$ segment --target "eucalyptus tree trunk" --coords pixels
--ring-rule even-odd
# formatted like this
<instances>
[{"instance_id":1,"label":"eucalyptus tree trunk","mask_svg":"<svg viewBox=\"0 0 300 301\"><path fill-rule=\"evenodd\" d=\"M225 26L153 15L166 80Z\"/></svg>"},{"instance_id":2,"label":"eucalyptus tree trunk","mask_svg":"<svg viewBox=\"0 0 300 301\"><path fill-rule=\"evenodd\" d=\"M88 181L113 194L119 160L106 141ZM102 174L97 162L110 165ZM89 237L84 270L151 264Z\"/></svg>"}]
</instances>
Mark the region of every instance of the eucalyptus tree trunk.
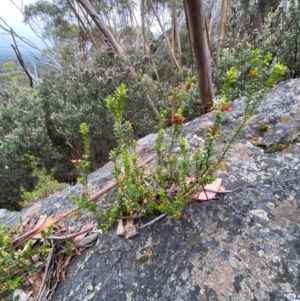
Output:
<instances>
[{"instance_id":1,"label":"eucalyptus tree trunk","mask_svg":"<svg viewBox=\"0 0 300 301\"><path fill-rule=\"evenodd\" d=\"M123 55L123 51L121 47L118 43L115 38L105 24L101 19L94 8L89 0L75 0L82 5L82 6L93 20L98 28L112 45L117 54L121 56Z\"/></svg>"},{"instance_id":2,"label":"eucalyptus tree trunk","mask_svg":"<svg viewBox=\"0 0 300 301\"><path fill-rule=\"evenodd\" d=\"M71 0L67 0L67 2L72 11L77 19L77 20L80 25L84 30L85 32L89 37L95 48L98 49L97 43L91 31L86 27L85 22L84 22L79 14L76 9L74 4L73 4ZM104 44L104 39L102 33L100 34L102 35L98 35L101 37L101 43Z\"/></svg>"},{"instance_id":3,"label":"eucalyptus tree trunk","mask_svg":"<svg viewBox=\"0 0 300 301\"><path fill-rule=\"evenodd\" d=\"M209 24L208 35L211 41L212 30L213 24L213 22L214 17L216 2L216 0L213 0L213 2L211 10L210 22Z\"/></svg>"},{"instance_id":4,"label":"eucalyptus tree trunk","mask_svg":"<svg viewBox=\"0 0 300 301\"><path fill-rule=\"evenodd\" d=\"M172 46L174 54L177 45L177 56L178 62L180 67L182 67L181 59L182 55L181 44L179 33L179 32L176 7L177 7L177 0L172 0Z\"/></svg>"},{"instance_id":5,"label":"eucalyptus tree trunk","mask_svg":"<svg viewBox=\"0 0 300 301\"><path fill-rule=\"evenodd\" d=\"M217 51L219 55L221 47L223 41L225 37L225 26L227 11L228 4L228 0L222 0L221 12L220 21L220 33L218 43L218 49Z\"/></svg>"},{"instance_id":6,"label":"eucalyptus tree trunk","mask_svg":"<svg viewBox=\"0 0 300 301\"><path fill-rule=\"evenodd\" d=\"M149 50L146 43L146 39L145 22L145 0L141 0L141 7L140 5L141 9L140 8L141 15L141 19L142 31L143 47L144 52L145 56L147 54Z\"/></svg>"},{"instance_id":7,"label":"eucalyptus tree trunk","mask_svg":"<svg viewBox=\"0 0 300 301\"><path fill-rule=\"evenodd\" d=\"M196 65L198 73L198 82L202 104L203 113L206 113L212 109L214 96L213 89L211 72L210 53L208 45L207 32L205 21L205 9L203 0L184 0L185 9L187 25L189 32L191 42L192 46L195 56Z\"/></svg>"}]
</instances>

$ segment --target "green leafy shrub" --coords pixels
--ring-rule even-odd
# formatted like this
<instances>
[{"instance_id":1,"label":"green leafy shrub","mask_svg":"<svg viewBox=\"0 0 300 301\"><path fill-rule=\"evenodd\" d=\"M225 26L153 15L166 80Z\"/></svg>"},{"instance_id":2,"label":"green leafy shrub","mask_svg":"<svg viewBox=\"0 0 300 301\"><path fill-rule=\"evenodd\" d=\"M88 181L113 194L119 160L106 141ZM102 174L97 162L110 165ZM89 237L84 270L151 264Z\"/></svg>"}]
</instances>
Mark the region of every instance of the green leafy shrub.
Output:
<instances>
[{"instance_id":1,"label":"green leafy shrub","mask_svg":"<svg viewBox=\"0 0 300 301\"><path fill-rule=\"evenodd\" d=\"M78 207L82 209L87 209L92 212L96 212L96 203L90 200L89 196L88 181L88 176L90 172L91 163L90 160L90 147L89 128L85 122L80 125L80 132L82 137L84 149L82 159L73 160L79 173L79 177L78 177L77 181L84 186L84 190L78 195L72 195L71 197L75 200Z\"/></svg>"},{"instance_id":2,"label":"green leafy shrub","mask_svg":"<svg viewBox=\"0 0 300 301\"><path fill-rule=\"evenodd\" d=\"M124 62L121 58L108 58L104 54L98 57L88 66L81 66L71 69L65 69L63 73L58 72L53 70L46 75L42 84L38 87L40 96L42 100L46 117L46 125L48 133L54 147L66 157L70 159L81 157L83 150L82 140L77 130L82 122L86 122L90 128L91 148L91 164L93 170L101 166L108 161L108 156L109 152L116 144L112 128L112 121L106 107L106 97L114 91L115 87L120 85L123 81L130 89L130 97L127 104L127 109L124 113L128 119L132 120L136 137L141 137L152 131L157 123L149 106L145 105L147 103L146 92L150 92L149 81L145 80L145 77L138 75L139 63L125 60Z\"/></svg>"},{"instance_id":3,"label":"green leafy shrub","mask_svg":"<svg viewBox=\"0 0 300 301\"><path fill-rule=\"evenodd\" d=\"M109 204L107 209L99 213L98 222L102 229L107 229L120 218L133 219L156 213L169 214L179 218L183 208L200 187L213 182L215 178L214 173L224 158L232 144L236 139L249 119L253 114L267 91L272 88L277 80L284 74L286 67L276 64L267 72L272 56L268 55L263 58L258 50L253 50L248 82L244 89L245 101L244 114L240 124L233 132L220 154L216 158L216 141L220 135L219 131L225 113L230 107L230 100L228 96L231 84L234 82L237 71L232 67L226 74L225 81L221 90L221 96L215 104L215 116L213 125L208 129L208 133L203 147L192 154L188 151L187 142L180 136L185 118L182 114L182 106L185 98L189 93L193 79L189 78L182 88L175 87L169 99L172 109L170 118L172 126L167 140L165 126L167 118L167 111L162 113L160 121L160 127L156 141L156 169L150 173L146 171L146 166L140 166L135 152L136 142L134 138L131 123L123 118L123 113L127 92L126 85L122 84L117 90L116 95L107 97L107 106L114 119L114 132L118 142L118 146L110 152L110 159L113 165L112 173L118 186L115 192L113 204ZM80 206L88 209L88 205L84 207L85 201ZM193 177L187 177L193 170ZM266 72L269 76L263 81Z\"/></svg>"},{"instance_id":4,"label":"green leafy shrub","mask_svg":"<svg viewBox=\"0 0 300 301\"><path fill-rule=\"evenodd\" d=\"M158 129L158 119L148 103L149 98L159 112L172 109L166 100L172 90L168 82L156 81L152 79L153 65L149 57L145 56L108 58L105 53L100 53L91 59L87 66L80 61L73 64L74 67L65 67L63 72L50 69L44 73L42 83L34 89L23 88L13 83L0 90L0 105L1 109L0 120L0 156L1 160L0 171L1 178L0 185L0 199L1 207L14 210L20 210L19 204L22 200L20 187L30 193L38 183L38 178L32 175L32 167L29 159L24 154L31 155L40 160L40 169L49 174L55 167L54 177L58 182L67 183L74 183L79 175L71 161L82 156L84 147L80 134L77 130L82 122L86 122L90 130L90 154L91 170L95 170L107 162L109 158L109 151L117 145L114 135L112 118L106 106L106 99L108 95L114 93L115 87L123 83L127 84L128 96L123 114L125 119L130 120L135 138L139 138ZM200 114L199 94L196 86L188 96L183 108L183 113L187 118L191 119ZM177 77L178 84L190 70L184 69Z\"/></svg>"},{"instance_id":5,"label":"green leafy shrub","mask_svg":"<svg viewBox=\"0 0 300 301\"><path fill-rule=\"evenodd\" d=\"M158 119L148 103L149 97L158 111L169 110L168 103L165 101L171 90L171 86L165 82L154 81L151 76L153 69L150 59L144 56L107 58L107 54L98 54L88 66L78 66L72 69L66 68L63 73L55 71L48 72L38 89L44 108L47 133L55 149L68 159L81 157L83 150L82 140L77 130L82 122L86 122L90 129L91 152L90 157L91 167L94 171L108 161L109 153L116 145L112 124L112 118L106 106L106 97L113 93L116 87L123 83L127 85L128 95L123 113L124 119L131 121L134 138L140 138L158 129ZM201 114L196 100L198 96L196 87L190 97L189 101L191 105L185 104L184 111L189 119Z\"/></svg>"},{"instance_id":6,"label":"green leafy shrub","mask_svg":"<svg viewBox=\"0 0 300 301\"><path fill-rule=\"evenodd\" d=\"M237 79L234 84L231 92L233 98L237 98L243 94L244 88L247 82L251 64L252 51L258 48L263 56L269 53L273 56L269 63L272 65L279 61L288 68L281 80L285 80L298 77L300 73L299 64L299 55L298 46L300 42L300 10L299 12L297 1L290 1L290 6L280 5L278 0L270 1L258 1L254 2L246 0L233 7L227 26L227 36L223 42L219 56L215 55L213 59L212 69L214 86L217 95L222 87L222 74L232 66L238 69ZM269 75L266 73L264 79Z\"/></svg>"},{"instance_id":7,"label":"green leafy shrub","mask_svg":"<svg viewBox=\"0 0 300 301\"><path fill-rule=\"evenodd\" d=\"M38 159L33 156L28 155L27 157L31 163L32 172L32 176L38 179L37 183L32 191L27 191L21 187L22 195L21 195L23 200L20 204L23 206L27 206L32 203L37 201L49 195L59 191L66 187L66 186L62 184L55 180L53 175L55 170L54 169L49 173L43 168L39 167L40 163Z\"/></svg>"},{"instance_id":8,"label":"green leafy shrub","mask_svg":"<svg viewBox=\"0 0 300 301\"><path fill-rule=\"evenodd\" d=\"M33 190L38 180L35 176L32 176L32 169L31 162L27 155L33 156L36 158L42 158L41 163L41 167L50 172L51 168L57 165L60 159L59 154L52 148L50 139L48 138L44 120L42 103L35 90L27 88L23 88L17 85L13 84L0 91L0 207L12 210L20 210L19 202L22 202L21 191L21 186L27 191Z\"/></svg>"},{"instance_id":9,"label":"green leafy shrub","mask_svg":"<svg viewBox=\"0 0 300 301\"><path fill-rule=\"evenodd\" d=\"M20 287L23 280L27 273L35 270L34 264L33 264L31 259L34 255L38 254L42 257L47 255L51 249L46 241L46 237L49 236L52 228L50 226L49 230L43 231L42 235L44 242L43 246L39 247L34 247L35 243L33 240L29 240L23 250L21 249L17 249L14 247L13 240L16 234L15 229L6 227L7 226L1 226L0 229L0 297L3 298L9 293Z\"/></svg>"}]
</instances>

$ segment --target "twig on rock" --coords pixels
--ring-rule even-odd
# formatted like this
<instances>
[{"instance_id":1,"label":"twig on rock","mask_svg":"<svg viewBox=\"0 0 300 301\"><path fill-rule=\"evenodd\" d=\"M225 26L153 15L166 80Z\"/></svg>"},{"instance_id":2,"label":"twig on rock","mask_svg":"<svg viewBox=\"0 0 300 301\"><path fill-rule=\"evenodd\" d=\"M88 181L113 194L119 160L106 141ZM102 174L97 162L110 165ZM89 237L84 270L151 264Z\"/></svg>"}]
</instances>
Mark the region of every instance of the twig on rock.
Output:
<instances>
[{"instance_id":1,"label":"twig on rock","mask_svg":"<svg viewBox=\"0 0 300 301\"><path fill-rule=\"evenodd\" d=\"M113 188L117 186L119 184L115 182L108 185L90 197L90 200L94 201L100 197L102 196ZM156 155L153 155L149 157L144 161L139 164L140 167L144 165L149 163L150 162L154 159Z\"/></svg>"},{"instance_id":2,"label":"twig on rock","mask_svg":"<svg viewBox=\"0 0 300 301\"><path fill-rule=\"evenodd\" d=\"M162 214L153 220L149 222L141 227L139 228L141 229L147 226L152 225L152 224L166 216L168 214Z\"/></svg>"}]
</instances>

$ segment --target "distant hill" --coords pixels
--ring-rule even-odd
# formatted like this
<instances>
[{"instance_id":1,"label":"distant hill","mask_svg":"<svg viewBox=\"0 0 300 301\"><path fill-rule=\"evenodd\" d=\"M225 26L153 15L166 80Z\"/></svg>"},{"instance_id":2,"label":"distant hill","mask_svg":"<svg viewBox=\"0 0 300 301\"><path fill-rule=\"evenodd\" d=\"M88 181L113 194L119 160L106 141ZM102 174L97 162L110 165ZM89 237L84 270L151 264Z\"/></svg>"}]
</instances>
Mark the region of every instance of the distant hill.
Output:
<instances>
[{"instance_id":1,"label":"distant hill","mask_svg":"<svg viewBox=\"0 0 300 301\"><path fill-rule=\"evenodd\" d=\"M27 51L20 49L19 48L20 51L26 66L29 70L33 70L33 64L35 64L39 74L40 67L44 64L41 62L46 60L47 59L40 54L42 53L37 52L33 52L32 54ZM0 50L0 71L4 62L12 61L14 62L19 66L21 65L20 64L13 50L8 48L8 49L5 48Z\"/></svg>"}]
</instances>

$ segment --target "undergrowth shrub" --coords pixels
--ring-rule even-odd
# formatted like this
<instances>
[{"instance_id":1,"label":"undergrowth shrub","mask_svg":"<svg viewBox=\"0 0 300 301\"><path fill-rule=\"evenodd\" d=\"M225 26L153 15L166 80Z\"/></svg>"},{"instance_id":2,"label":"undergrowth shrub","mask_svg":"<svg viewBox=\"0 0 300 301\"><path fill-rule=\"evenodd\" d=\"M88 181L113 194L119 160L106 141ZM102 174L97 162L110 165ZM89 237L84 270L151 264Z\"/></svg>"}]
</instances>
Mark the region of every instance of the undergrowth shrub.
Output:
<instances>
[{"instance_id":1,"label":"undergrowth shrub","mask_svg":"<svg viewBox=\"0 0 300 301\"><path fill-rule=\"evenodd\" d=\"M59 183L54 177L55 168L48 172L43 168L40 163L40 159L38 159L33 156L25 154L25 156L30 162L31 167L32 171L31 176L37 179L37 182L33 190L27 191L22 187L21 188L22 195L21 196L22 200L20 203L23 207L31 204L54 193L59 191L67 187L67 184Z\"/></svg>"},{"instance_id":2,"label":"undergrowth shrub","mask_svg":"<svg viewBox=\"0 0 300 301\"><path fill-rule=\"evenodd\" d=\"M109 58L105 55L97 55L89 66L67 69L62 73L55 71L48 72L38 89L45 113L45 119L48 135L57 151L67 158L79 158L83 152L82 140L77 131L81 123L86 122L90 128L91 150L91 169L94 170L108 161L109 152L116 144L112 124L112 118L107 109L106 104L106 97L114 92L115 87L123 83L128 87L128 96L123 114L125 119L130 120L135 138L140 138L158 129L158 117L151 108L149 100L153 103L159 115L164 109L171 110L165 100L171 91L170 84L153 80L151 76L153 70L150 58L146 56L124 57ZM187 116L193 118L199 115L198 96L197 88L195 88L193 97L190 95L190 103L183 108ZM179 81L182 76L178 76Z\"/></svg>"},{"instance_id":3,"label":"undergrowth shrub","mask_svg":"<svg viewBox=\"0 0 300 301\"><path fill-rule=\"evenodd\" d=\"M23 250L16 248L13 243L13 239L20 233L17 227L9 228L5 226L1 226L0 229L0 296L1 300L5 300L9 293L20 287L27 274L36 270L35 265L31 258L35 255L39 255L40 257L45 259L51 250L50 244L46 239L50 234L52 227L50 227L46 230L41 232L43 244L42 246L38 246L34 240L29 240L26 244Z\"/></svg>"},{"instance_id":4,"label":"undergrowth shrub","mask_svg":"<svg viewBox=\"0 0 300 301\"><path fill-rule=\"evenodd\" d=\"M134 220L154 213L167 214L180 218L182 209L193 197L199 188L214 181L216 171L224 159L228 151L248 121L254 114L256 109L269 89L273 88L278 79L284 74L286 67L277 63L270 70L269 66L272 59L272 55L261 56L260 50L253 50L248 80L243 92L245 97L244 113L239 126L233 131L227 142L216 157L216 142L220 134L220 128L226 111L230 109L231 98L228 97L231 85L234 81L237 73L236 69L232 68L227 72L221 91L221 95L215 103L214 123L208 130L204 145L191 154L188 149L186 140L180 137L185 118L182 114L182 105L192 86L193 78L188 78L186 83L180 88L176 86L168 99L172 108L171 114L168 119L166 110L161 114L159 131L156 140L156 166L154 171L148 172L145 165L140 165L135 150L137 143L133 135L132 124L122 116L126 105L127 90L126 85L121 84L114 96L107 96L107 106L114 119L114 132L118 142L117 147L110 152L110 159L112 163L112 173L118 186L115 192L112 203L106 203L105 198L100 204L98 210L104 203L107 208L99 210L98 221L100 227L107 230L119 219ZM97 207L87 196L87 177L84 183L86 189L78 198L77 205L83 208L89 208L92 212L97 212ZM165 128L167 119L171 121L172 126L167 139Z\"/></svg>"},{"instance_id":5,"label":"undergrowth shrub","mask_svg":"<svg viewBox=\"0 0 300 301\"><path fill-rule=\"evenodd\" d=\"M248 79L248 75L251 65L251 56L254 49L258 48L264 56L269 53L273 56L270 65L272 66L279 61L288 68L281 80L299 77L300 73L300 53L298 47L300 40L300 11L298 7L299 4L297 0L289 1L289 5L280 2L276 0L267 2L262 0L255 2L244 0L232 8L231 16L226 25L227 31L227 35L223 42L219 56L215 55L213 59L212 69L214 86L217 95L222 87L222 74L232 66L238 69L237 79L233 85L232 96L235 98L241 96Z\"/></svg>"},{"instance_id":6,"label":"undergrowth shrub","mask_svg":"<svg viewBox=\"0 0 300 301\"><path fill-rule=\"evenodd\" d=\"M128 96L123 114L124 118L131 121L134 137L139 138L157 130L159 121L159 114L165 110L170 112L171 108L166 100L171 91L170 83L153 80L152 75L154 71L153 63L148 56L138 56L109 58L105 53L99 53L85 67L81 61L73 65L77 67L65 67L62 72L50 69L44 72L42 83L34 89L23 88L15 84L8 85L0 91L1 109L0 121L1 159L0 173L2 178L1 184L5 187L0 193L1 207L12 209L21 209L18 203L22 200L20 187L30 193L38 183L38 178L32 175L32 167L26 154L31 155L40 160L38 170L44 170L48 175L55 168L53 175L57 181L65 183L74 183L79 175L71 160L81 157L83 153L83 141L77 130L82 122L86 122L90 130L91 151L90 158L90 171L97 169L109 160L109 151L116 146L116 139L114 135L112 118L106 106L106 99L108 95L113 93L116 86L125 83L128 88ZM192 119L201 113L199 103L199 95L197 85L193 90L183 108L183 112L187 118ZM189 73L189 69L183 69L177 76L178 85L184 76ZM149 102L153 104L158 112L154 112Z\"/></svg>"},{"instance_id":7,"label":"undergrowth shrub","mask_svg":"<svg viewBox=\"0 0 300 301\"><path fill-rule=\"evenodd\" d=\"M38 180L38 178L32 175L32 166L28 155L38 158L43 158L42 165L48 173L53 166L57 165L60 156L52 149L51 142L47 136L44 121L42 103L35 90L28 88L23 88L13 84L0 91L0 207L12 210L16 210L20 209L19 201L22 201L21 192L21 186L27 191L33 190Z\"/></svg>"}]
</instances>

